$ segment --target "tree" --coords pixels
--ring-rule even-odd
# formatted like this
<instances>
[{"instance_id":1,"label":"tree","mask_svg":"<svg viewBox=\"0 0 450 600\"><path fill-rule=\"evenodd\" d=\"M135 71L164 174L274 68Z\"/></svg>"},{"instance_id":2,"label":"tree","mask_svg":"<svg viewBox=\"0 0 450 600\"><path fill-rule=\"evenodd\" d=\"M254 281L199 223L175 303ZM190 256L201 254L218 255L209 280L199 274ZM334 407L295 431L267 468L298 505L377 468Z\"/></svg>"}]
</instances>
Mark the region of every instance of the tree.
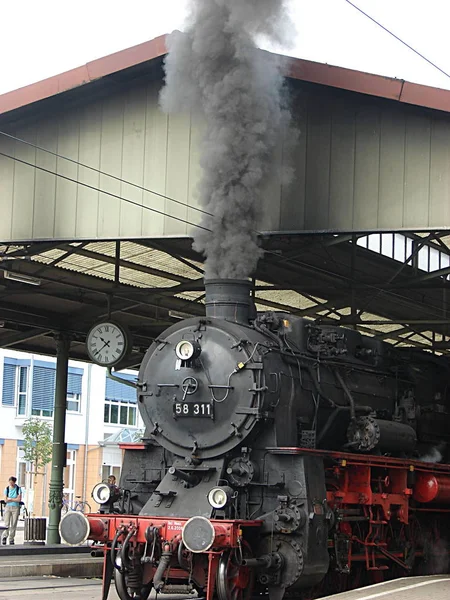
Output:
<instances>
[{"instance_id":1,"label":"tree","mask_svg":"<svg viewBox=\"0 0 450 600\"><path fill-rule=\"evenodd\" d=\"M24 423L22 431L24 438L23 450L24 454L24 459L32 464L32 468L31 472L34 476L34 487L36 484L37 476L45 473L41 470L51 461L52 453L52 429L50 424L37 418L30 418Z\"/></svg>"}]
</instances>

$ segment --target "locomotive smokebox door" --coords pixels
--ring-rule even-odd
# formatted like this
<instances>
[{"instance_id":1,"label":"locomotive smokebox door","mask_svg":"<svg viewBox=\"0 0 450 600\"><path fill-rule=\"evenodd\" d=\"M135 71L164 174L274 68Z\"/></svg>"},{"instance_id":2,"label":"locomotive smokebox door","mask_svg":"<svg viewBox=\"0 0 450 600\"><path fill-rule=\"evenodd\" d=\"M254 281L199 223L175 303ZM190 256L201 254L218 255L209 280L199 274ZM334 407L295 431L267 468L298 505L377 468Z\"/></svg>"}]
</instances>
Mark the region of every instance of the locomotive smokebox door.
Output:
<instances>
[{"instance_id":1,"label":"locomotive smokebox door","mask_svg":"<svg viewBox=\"0 0 450 600\"><path fill-rule=\"evenodd\" d=\"M270 417L279 401L280 391L271 382L270 373L279 373L283 367L280 355L267 352L267 338L250 325L251 307L250 282L220 280L207 283L207 315L205 319L194 318L176 324L170 328L149 349L141 366L139 380L141 386L140 405L148 430L157 442L176 455L203 460L223 455L241 445L252 434L257 423Z\"/></svg>"}]
</instances>

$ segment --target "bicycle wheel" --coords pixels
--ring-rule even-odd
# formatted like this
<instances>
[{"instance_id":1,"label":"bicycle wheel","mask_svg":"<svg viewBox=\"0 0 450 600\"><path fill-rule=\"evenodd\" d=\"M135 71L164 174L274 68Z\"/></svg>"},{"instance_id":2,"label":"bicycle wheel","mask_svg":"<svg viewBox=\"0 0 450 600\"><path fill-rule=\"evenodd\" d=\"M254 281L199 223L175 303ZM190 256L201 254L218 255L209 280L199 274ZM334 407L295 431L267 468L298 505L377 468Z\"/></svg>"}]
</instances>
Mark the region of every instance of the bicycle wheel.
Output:
<instances>
[{"instance_id":1,"label":"bicycle wheel","mask_svg":"<svg viewBox=\"0 0 450 600\"><path fill-rule=\"evenodd\" d=\"M78 502L75 509L77 511L85 513L89 513L91 512L91 508L89 504L86 502Z\"/></svg>"}]
</instances>

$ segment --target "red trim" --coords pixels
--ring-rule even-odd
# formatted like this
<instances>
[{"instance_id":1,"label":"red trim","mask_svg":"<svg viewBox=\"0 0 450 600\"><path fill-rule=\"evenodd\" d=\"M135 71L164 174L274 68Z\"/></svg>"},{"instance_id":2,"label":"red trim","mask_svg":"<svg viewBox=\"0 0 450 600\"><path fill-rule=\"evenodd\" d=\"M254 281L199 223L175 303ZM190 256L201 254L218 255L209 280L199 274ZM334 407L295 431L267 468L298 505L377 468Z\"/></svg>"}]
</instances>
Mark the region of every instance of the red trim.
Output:
<instances>
[{"instance_id":1,"label":"red trim","mask_svg":"<svg viewBox=\"0 0 450 600\"><path fill-rule=\"evenodd\" d=\"M450 112L450 91L408 82L398 79L380 76L350 69L294 58L288 58L286 70L287 76L292 78L401 102ZM94 81L101 78L162 56L166 55L166 34L149 41L90 62L83 66L13 91L0 95L0 115Z\"/></svg>"},{"instance_id":2,"label":"red trim","mask_svg":"<svg viewBox=\"0 0 450 600\"><path fill-rule=\"evenodd\" d=\"M45 99L89 83L101 78L162 56L166 54L165 34L155 39L90 62L85 65L10 92L0 95L0 115L19 108Z\"/></svg>"},{"instance_id":3,"label":"red trim","mask_svg":"<svg viewBox=\"0 0 450 600\"><path fill-rule=\"evenodd\" d=\"M146 450L147 446L146 444L142 443L119 443L119 448L123 450Z\"/></svg>"},{"instance_id":4,"label":"red trim","mask_svg":"<svg viewBox=\"0 0 450 600\"><path fill-rule=\"evenodd\" d=\"M381 466L392 468L399 468L430 473L445 473L450 474L450 464L430 463L415 460L395 458L373 455L356 454L323 450L317 450L300 447L276 447L267 449L271 454L292 454L296 455L303 454L309 454L322 457L329 460L330 459L342 461L349 464L362 466L366 465Z\"/></svg>"},{"instance_id":5,"label":"red trim","mask_svg":"<svg viewBox=\"0 0 450 600\"><path fill-rule=\"evenodd\" d=\"M145 533L148 527L154 527L158 529L162 540L166 542L179 541L182 530L189 518L177 517L160 517L129 515L103 514L89 514L87 516L90 526L90 533L88 539L103 542L113 540L117 530L122 527L126 529L135 528L135 540L139 543L146 543ZM253 527L260 527L262 522L254 520L245 521L241 520L217 520L211 519L210 521L216 533L217 542L213 545L214 550L232 547L237 547L242 528Z\"/></svg>"},{"instance_id":6,"label":"red trim","mask_svg":"<svg viewBox=\"0 0 450 600\"><path fill-rule=\"evenodd\" d=\"M288 70L288 76L292 78L342 89L395 100L400 100L401 89L403 81L401 80L376 75L358 71L315 62L301 59L291 59Z\"/></svg>"},{"instance_id":7,"label":"red trim","mask_svg":"<svg viewBox=\"0 0 450 600\"><path fill-rule=\"evenodd\" d=\"M111 559L109 555L108 544L121 537L122 541L126 538L131 545L145 549L149 540L145 538L150 528L156 529L160 538L162 547L176 557L182 538L182 530L189 518L175 518L127 515L120 516L111 514L100 515L88 514L88 519L90 527L89 539L99 542L103 545L104 557L104 565ZM210 522L214 530L215 536L214 542L210 550L197 554L207 559L192 567L193 571L187 572L183 566L171 565L170 570L170 577L175 580L185 581L196 580L206 587L206 600L212 600L214 595L216 575L220 558L224 550L236 549L241 548L244 527L261 527L262 521L222 520L211 519ZM145 563L144 568L143 581L151 581L155 573L155 566L150 563ZM104 566L104 573L108 572Z\"/></svg>"}]
</instances>

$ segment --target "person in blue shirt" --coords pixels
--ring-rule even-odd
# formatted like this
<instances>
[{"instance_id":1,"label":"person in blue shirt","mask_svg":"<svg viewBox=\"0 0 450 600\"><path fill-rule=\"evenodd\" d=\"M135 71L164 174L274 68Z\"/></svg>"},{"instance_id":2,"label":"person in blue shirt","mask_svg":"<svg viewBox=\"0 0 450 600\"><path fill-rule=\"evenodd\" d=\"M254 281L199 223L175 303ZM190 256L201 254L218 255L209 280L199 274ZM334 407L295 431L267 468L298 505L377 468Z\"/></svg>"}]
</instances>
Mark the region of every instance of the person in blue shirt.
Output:
<instances>
[{"instance_id":1,"label":"person in blue shirt","mask_svg":"<svg viewBox=\"0 0 450 600\"><path fill-rule=\"evenodd\" d=\"M6 528L2 537L2 545L6 545L8 536L9 536L9 544L14 546L14 541L20 509L20 505L22 498L21 490L17 483L17 478L12 475L9 479L9 485L5 488L4 493L5 508L4 517L4 521Z\"/></svg>"}]
</instances>

